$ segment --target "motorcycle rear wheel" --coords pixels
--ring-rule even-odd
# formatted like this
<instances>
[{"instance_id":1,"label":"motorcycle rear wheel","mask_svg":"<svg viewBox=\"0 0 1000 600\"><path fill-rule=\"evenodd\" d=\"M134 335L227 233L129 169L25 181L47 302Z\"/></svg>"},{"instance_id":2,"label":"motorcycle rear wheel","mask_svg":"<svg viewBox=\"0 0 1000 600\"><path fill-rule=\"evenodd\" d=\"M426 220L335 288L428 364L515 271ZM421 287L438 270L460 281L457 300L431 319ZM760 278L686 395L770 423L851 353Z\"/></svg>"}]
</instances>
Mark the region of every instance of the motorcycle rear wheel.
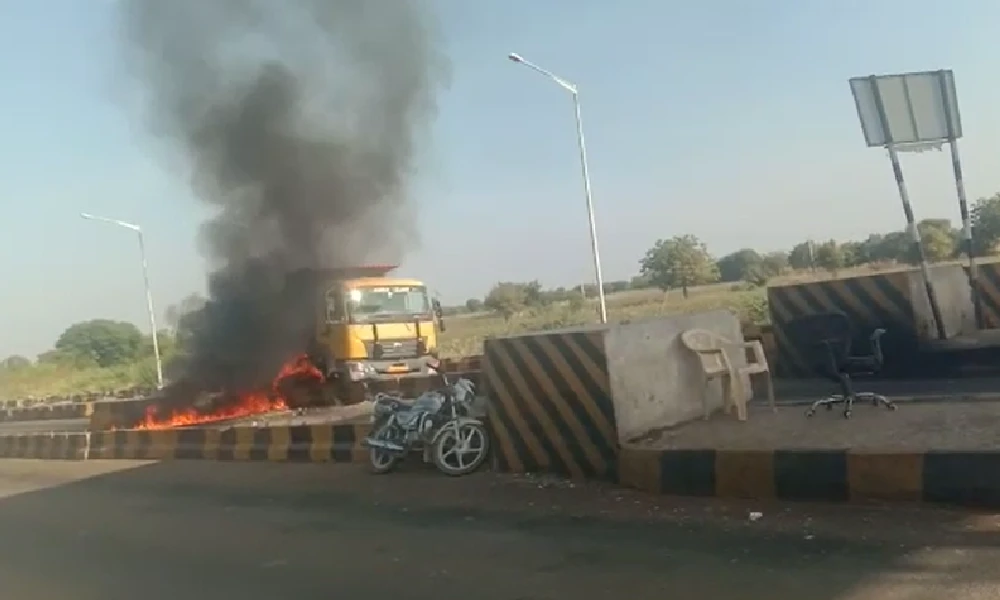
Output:
<instances>
[{"instance_id":1,"label":"motorcycle rear wheel","mask_svg":"<svg viewBox=\"0 0 1000 600\"><path fill-rule=\"evenodd\" d=\"M451 425L447 425L448 429L442 432L434 444L432 451L433 462L440 472L450 476L461 476L469 474L477 470L486 460L489 454L490 446L490 440L488 432L483 424L479 423L466 422L458 425L457 430ZM468 448L462 448L463 441L467 444Z\"/></svg>"}]
</instances>

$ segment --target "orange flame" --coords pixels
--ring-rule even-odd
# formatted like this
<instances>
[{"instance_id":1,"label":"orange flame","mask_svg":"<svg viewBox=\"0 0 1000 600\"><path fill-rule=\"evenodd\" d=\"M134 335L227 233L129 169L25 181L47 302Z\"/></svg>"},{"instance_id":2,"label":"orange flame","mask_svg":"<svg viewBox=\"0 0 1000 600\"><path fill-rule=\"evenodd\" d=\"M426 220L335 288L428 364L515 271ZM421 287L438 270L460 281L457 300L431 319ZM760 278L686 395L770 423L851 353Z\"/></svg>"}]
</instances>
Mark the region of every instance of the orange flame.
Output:
<instances>
[{"instance_id":1,"label":"orange flame","mask_svg":"<svg viewBox=\"0 0 1000 600\"><path fill-rule=\"evenodd\" d=\"M197 425L279 411L288 410L289 404L280 391L280 386L283 381L291 377L299 377L324 381L323 375L312 363L305 354L295 357L284 363L272 383L272 389L268 392L260 391L242 394L236 402L219 407L207 413L193 408L173 410L170 415L164 418L158 415L156 406L147 407L144 418L133 429L158 430Z\"/></svg>"}]
</instances>

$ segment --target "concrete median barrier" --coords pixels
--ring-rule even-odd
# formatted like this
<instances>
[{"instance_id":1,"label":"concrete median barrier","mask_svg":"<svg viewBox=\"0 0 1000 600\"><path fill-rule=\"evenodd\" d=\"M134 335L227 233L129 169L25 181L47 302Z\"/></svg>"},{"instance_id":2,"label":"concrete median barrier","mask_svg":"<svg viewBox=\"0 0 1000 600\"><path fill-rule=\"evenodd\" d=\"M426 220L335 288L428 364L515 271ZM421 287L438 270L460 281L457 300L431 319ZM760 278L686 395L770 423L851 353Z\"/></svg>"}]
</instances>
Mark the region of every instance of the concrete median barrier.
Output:
<instances>
[{"instance_id":1,"label":"concrete median barrier","mask_svg":"<svg viewBox=\"0 0 1000 600\"><path fill-rule=\"evenodd\" d=\"M75 459L143 459L160 460L183 459L250 461L343 462L357 462L367 460L367 454L360 444L371 428L366 424L328 424L315 425L157 430L125 430L85 433L35 433L0 436L0 458Z\"/></svg>"},{"instance_id":2,"label":"concrete median barrier","mask_svg":"<svg viewBox=\"0 0 1000 600\"><path fill-rule=\"evenodd\" d=\"M21 458L63 460L82 460L88 457L89 442L87 433L29 433L25 434L0 436L0 458Z\"/></svg>"},{"instance_id":3,"label":"concrete median barrier","mask_svg":"<svg viewBox=\"0 0 1000 600\"><path fill-rule=\"evenodd\" d=\"M249 461L344 462L364 461L368 457L360 444L370 429L367 424L330 424L268 427L247 427L158 430L127 430L90 433L90 457L98 459L152 459L156 460L185 459Z\"/></svg>"},{"instance_id":4,"label":"concrete median barrier","mask_svg":"<svg viewBox=\"0 0 1000 600\"><path fill-rule=\"evenodd\" d=\"M66 420L90 418L94 409L94 403L90 402L59 404L47 405L36 405L28 407L11 408L0 411L0 422L20 422L54 420Z\"/></svg>"},{"instance_id":5,"label":"concrete median barrier","mask_svg":"<svg viewBox=\"0 0 1000 600\"><path fill-rule=\"evenodd\" d=\"M994 508L1000 507L1000 451L948 451L896 452L792 449L762 450L660 450L641 448L622 448L619 457L620 484L653 493L672 495L833 502L924 502Z\"/></svg>"}]
</instances>

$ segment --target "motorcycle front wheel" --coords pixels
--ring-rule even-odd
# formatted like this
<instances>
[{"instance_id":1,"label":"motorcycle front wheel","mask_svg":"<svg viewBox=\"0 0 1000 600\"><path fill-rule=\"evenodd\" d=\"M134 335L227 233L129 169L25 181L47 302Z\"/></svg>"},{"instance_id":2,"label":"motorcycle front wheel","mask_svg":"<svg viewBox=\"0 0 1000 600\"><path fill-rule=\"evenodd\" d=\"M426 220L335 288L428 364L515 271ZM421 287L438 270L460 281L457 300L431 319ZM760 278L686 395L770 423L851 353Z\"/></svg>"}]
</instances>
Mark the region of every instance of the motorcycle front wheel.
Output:
<instances>
[{"instance_id":1,"label":"motorcycle front wheel","mask_svg":"<svg viewBox=\"0 0 1000 600\"><path fill-rule=\"evenodd\" d=\"M451 424L445 425L446 429L442 431L435 443L432 452L433 460L436 467L443 473L450 476L462 476L473 472L485 462L488 456L490 443L489 434L482 423L466 422L457 425Z\"/></svg>"},{"instance_id":2,"label":"motorcycle front wheel","mask_svg":"<svg viewBox=\"0 0 1000 600\"><path fill-rule=\"evenodd\" d=\"M402 457L389 451L372 447L369 450L369 459L371 471L376 474L385 474L393 471L402 459ZM392 427L383 426L371 434L372 439L381 440L390 440L394 438Z\"/></svg>"}]
</instances>

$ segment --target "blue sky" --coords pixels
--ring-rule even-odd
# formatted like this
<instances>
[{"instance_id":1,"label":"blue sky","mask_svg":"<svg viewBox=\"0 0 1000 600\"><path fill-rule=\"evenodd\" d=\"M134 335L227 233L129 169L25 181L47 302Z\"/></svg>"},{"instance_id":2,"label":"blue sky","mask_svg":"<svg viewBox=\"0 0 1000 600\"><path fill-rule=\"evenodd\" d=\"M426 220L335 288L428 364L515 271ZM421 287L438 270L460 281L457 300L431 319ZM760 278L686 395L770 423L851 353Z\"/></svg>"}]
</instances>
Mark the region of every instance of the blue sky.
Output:
<instances>
[{"instance_id":1,"label":"blue sky","mask_svg":"<svg viewBox=\"0 0 1000 600\"><path fill-rule=\"evenodd\" d=\"M694 232L718 255L746 246L776 250L808 237L847 239L902 226L903 219L888 164L881 151L865 149L846 79L854 75L945 68L955 69L965 134L962 145L968 191L973 198L1000 191L1000 175L991 158L1000 136L1000 90L995 77L1000 51L994 37L1000 4L983 1L878 0L786 0L681 2L570 0L437 0L453 72L412 194L422 210L420 244L408 254L403 270L424 279L451 303L483 294L494 281L540 279L546 285L572 284L592 278L587 226L569 97L558 86L504 58L513 50L577 83L581 90L606 280L632 276L642 253L658 238ZM0 3L0 193L4 210L0 222L0 354L43 352L68 323L98 317L132 320L146 329L141 277L134 237L126 231L79 219L82 210L138 222L146 228L154 292L159 312L189 293L203 289L205 267L195 239L204 212L177 173L162 165L152 143L126 109L115 69L114 0L6 0ZM904 167L917 217L959 217L947 154L905 155Z\"/></svg>"}]
</instances>

